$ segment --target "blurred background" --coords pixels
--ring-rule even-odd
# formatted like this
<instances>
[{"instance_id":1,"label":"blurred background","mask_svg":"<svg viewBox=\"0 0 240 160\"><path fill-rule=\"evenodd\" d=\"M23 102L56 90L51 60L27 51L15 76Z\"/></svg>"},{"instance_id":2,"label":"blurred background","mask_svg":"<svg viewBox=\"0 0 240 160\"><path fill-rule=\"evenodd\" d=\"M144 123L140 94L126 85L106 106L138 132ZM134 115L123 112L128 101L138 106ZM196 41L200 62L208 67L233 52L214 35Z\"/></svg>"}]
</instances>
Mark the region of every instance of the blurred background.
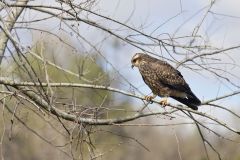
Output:
<instances>
[{"instance_id":1,"label":"blurred background","mask_svg":"<svg viewBox=\"0 0 240 160\"><path fill-rule=\"evenodd\" d=\"M90 159L143 160L147 159L166 160L178 159L183 160L228 159L235 160L240 159L240 139L239 132L240 110L240 60L239 50L240 22L240 2L232 0L197 0L193 1L183 0L120 0L116 1L106 0L86 0L60 1L35 0L6 1L0 2L0 29L1 79L18 82L48 83L47 87L31 86L27 88L17 88L1 83L0 149L1 159ZM193 91L203 103L199 108L199 114L193 114L194 118L180 111L168 106L164 108L155 103L149 104L134 95L141 96L151 95L151 91L144 82L137 68L131 69L131 57L138 52L143 52L166 61L175 67L181 72ZM126 123L105 125L90 125L83 123L79 124L57 116L43 108L31 97L25 96L23 90L29 90L53 106L69 114L79 117L94 119L119 119L138 114L142 107L146 106L144 112L147 116L135 119ZM63 82L96 85L116 88L131 95L125 95L107 90L100 90L95 88L67 87L52 87L50 83L65 83ZM177 106L179 102L169 99L170 103ZM156 97L157 102L162 98Z\"/></svg>"}]
</instances>

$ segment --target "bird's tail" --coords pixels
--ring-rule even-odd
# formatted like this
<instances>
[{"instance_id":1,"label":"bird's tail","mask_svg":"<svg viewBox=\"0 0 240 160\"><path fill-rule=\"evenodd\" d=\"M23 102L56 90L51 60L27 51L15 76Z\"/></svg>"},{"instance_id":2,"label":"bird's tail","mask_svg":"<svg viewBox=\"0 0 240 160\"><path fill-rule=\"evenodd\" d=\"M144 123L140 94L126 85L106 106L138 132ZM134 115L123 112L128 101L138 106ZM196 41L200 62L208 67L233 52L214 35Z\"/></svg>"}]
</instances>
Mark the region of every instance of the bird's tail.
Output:
<instances>
[{"instance_id":1,"label":"bird's tail","mask_svg":"<svg viewBox=\"0 0 240 160\"><path fill-rule=\"evenodd\" d=\"M201 105L201 101L192 93L192 94L187 96L186 98L176 97L171 97L178 101L186 105L194 110L198 110L198 106Z\"/></svg>"}]
</instances>

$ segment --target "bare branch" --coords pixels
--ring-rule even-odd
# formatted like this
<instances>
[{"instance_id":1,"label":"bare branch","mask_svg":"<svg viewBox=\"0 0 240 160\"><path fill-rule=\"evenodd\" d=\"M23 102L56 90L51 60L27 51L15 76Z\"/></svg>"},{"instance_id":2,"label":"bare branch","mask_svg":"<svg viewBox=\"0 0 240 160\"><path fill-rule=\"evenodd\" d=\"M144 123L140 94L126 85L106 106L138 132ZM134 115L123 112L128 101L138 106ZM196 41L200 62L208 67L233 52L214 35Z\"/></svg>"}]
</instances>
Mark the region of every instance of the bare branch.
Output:
<instances>
[{"instance_id":1,"label":"bare branch","mask_svg":"<svg viewBox=\"0 0 240 160\"><path fill-rule=\"evenodd\" d=\"M3 18L3 17L0 16L0 22L1 20L2 24L4 24L8 31L9 29L10 33L12 29L18 18L23 11L24 9L24 7L17 7L19 8L15 8L11 11L5 21ZM0 32L0 65L4 56L5 51L9 37L3 32ZM22 1L23 0L17 0L15 4L18 5L24 5L22 6L26 5L29 1L30 0L26 0ZM4 5L3 2L0 2L0 5ZM0 29L4 28L2 27L4 26L0 25ZM4 3L6 3L5 1Z\"/></svg>"}]
</instances>

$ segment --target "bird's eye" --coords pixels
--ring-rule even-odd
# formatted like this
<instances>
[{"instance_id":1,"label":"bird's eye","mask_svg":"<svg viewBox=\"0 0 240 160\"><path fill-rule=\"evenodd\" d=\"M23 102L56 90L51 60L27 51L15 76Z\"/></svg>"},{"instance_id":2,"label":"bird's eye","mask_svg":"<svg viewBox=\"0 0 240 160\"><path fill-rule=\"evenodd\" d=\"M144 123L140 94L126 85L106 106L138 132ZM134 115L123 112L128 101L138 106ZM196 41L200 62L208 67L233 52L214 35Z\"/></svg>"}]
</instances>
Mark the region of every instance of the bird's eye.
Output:
<instances>
[{"instance_id":1,"label":"bird's eye","mask_svg":"<svg viewBox=\"0 0 240 160\"><path fill-rule=\"evenodd\" d=\"M133 62L134 64L136 61L136 59L134 59Z\"/></svg>"}]
</instances>

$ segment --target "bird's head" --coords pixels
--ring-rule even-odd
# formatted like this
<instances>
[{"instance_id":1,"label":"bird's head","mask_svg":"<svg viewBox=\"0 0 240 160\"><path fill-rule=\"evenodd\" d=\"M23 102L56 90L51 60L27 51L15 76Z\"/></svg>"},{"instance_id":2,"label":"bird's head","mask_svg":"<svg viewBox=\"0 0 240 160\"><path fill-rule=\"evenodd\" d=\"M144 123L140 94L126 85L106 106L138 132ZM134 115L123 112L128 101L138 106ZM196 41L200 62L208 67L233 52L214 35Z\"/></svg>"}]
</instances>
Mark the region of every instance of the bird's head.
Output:
<instances>
[{"instance_id":1,"label":"bird's head","mask_svg":"<svg viewBox=\"0 0 240 160\"><path fill-rule=\"evenodd\" d=\"M132 69L134 67L139 67L141 61L144 54L142 53L137 53L132 57L131 61L132 67L131 65Z\"/></svg>"}]
</instances>

